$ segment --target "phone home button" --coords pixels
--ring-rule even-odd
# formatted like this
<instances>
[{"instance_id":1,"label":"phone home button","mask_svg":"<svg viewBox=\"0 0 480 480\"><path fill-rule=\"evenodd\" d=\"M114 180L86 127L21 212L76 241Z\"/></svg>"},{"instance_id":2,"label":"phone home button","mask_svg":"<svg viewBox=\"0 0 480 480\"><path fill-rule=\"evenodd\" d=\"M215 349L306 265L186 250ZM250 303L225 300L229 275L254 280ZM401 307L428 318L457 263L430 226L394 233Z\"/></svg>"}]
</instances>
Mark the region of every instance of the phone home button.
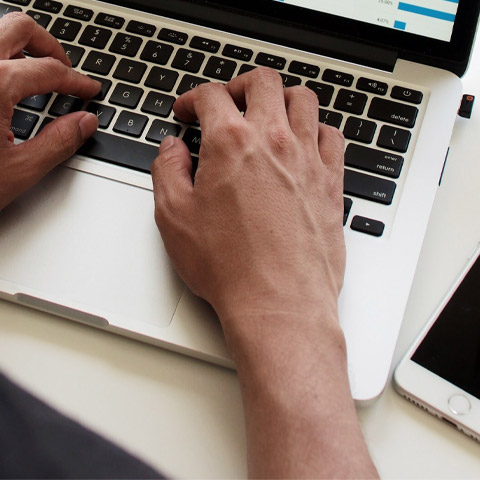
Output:
<instances>
[{"instance_id":1,"label":"phone home button","mask_svg":"<svg viewBox=\"0 0 480 480\"><path fill-rule=\"evenodd\" d=\"M448 403L449 409L456 415L465 415L469 413L471 409L471 404L467 397L461 394L454 394L449 398Z\"/></svg>"}]
</instances>

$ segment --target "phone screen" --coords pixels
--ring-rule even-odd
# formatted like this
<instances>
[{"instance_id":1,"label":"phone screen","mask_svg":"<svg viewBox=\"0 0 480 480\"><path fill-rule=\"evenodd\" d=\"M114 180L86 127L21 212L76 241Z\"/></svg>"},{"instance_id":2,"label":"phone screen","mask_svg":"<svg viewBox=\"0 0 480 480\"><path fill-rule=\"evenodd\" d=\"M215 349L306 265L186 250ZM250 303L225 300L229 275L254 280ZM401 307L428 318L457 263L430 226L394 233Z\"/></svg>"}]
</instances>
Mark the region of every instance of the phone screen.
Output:
<instances>
[{"instance_id":1,"label":"phone screen","mask_svg":"<svg viewBox=\"0 0 480 480\"><path fill-rule=\"evenodd\" d=\"M413 361L465 391L480 399L480 258L479 256L415 352L412 357Z\"/></svg>"}]
</instances>

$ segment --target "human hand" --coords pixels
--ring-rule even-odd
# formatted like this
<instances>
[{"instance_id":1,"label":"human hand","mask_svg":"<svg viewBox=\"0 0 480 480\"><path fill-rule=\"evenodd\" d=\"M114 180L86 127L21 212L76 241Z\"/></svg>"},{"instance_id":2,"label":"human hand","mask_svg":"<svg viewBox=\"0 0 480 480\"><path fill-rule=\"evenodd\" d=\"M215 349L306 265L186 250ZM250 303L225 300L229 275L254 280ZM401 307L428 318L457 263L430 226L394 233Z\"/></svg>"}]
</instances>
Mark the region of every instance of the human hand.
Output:
<instances>
[{"instance_id":1,"label":"human hand","mask_svg":"<svg viewBox=\"0 0 480 480\"><path fill-rule=\"evenodd\" d=\"M48 33L30 17L22 13L14 12L0 18L0 210L22 193L32 186L57 165L71 156L90 135L96 130L98 123L94 115L84 112L76 112L57 119L50 123L34 138L15 146L10 126L15 104L23 98L36 94L45 94L53 91L85 98L93 97L100 89L99 83L71 69L71 64L62 47L52 35ZM22 52L23 48L35 58L25 58Z\"/></svg>"}]
</instances>

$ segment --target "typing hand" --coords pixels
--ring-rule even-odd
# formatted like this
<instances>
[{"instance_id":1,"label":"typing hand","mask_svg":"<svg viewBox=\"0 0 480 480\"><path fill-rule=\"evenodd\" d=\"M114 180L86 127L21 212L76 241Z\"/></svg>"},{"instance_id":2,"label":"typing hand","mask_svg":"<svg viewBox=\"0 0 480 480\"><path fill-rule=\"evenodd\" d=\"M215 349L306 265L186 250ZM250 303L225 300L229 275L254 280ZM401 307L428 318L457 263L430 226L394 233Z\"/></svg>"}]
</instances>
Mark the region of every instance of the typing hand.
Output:
<instances>
[{"instance_id":1,"label":"typing hand","mask_svg":"<svg viewBox=\"0 0 480 480\"><path fill-rule=\"evenodd\" d=\"M95 116L84 112L76 112L57 119L49 124L34 138L15 146L10 126L15 104L23 98L36 94L45 94L53 91L85 98L93 97L100 89L99 83L70 69L71 64L57 40L42 28L29 16L17 12L6 15L0 21L0 210L15 198L32 186L54 167L71 156L89 136L93 134L97 127L97 120ZM27 51L34 58L24 58L23 50Z\"/></svg>"}]
</instances>

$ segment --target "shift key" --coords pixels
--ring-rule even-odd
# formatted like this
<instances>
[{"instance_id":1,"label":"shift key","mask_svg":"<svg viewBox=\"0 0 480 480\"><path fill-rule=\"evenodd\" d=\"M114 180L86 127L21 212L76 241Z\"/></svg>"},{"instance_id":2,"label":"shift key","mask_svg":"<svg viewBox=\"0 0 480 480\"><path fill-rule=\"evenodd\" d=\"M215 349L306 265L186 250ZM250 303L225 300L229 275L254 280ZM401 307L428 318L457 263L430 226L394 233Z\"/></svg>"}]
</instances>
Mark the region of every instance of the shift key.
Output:
<instances>
[{"instance_id":1,"label":"shift key","mask_svg":"<svg viewBox=\"0 0 480 480\"><path fill-rule=\"evenodd\" d=\"M361 173L347 169L345 169L344 176L344 193L350 195L387 205L391 205L396 187L396 183L392 181Z\"/></svg>"}]
</instances>

